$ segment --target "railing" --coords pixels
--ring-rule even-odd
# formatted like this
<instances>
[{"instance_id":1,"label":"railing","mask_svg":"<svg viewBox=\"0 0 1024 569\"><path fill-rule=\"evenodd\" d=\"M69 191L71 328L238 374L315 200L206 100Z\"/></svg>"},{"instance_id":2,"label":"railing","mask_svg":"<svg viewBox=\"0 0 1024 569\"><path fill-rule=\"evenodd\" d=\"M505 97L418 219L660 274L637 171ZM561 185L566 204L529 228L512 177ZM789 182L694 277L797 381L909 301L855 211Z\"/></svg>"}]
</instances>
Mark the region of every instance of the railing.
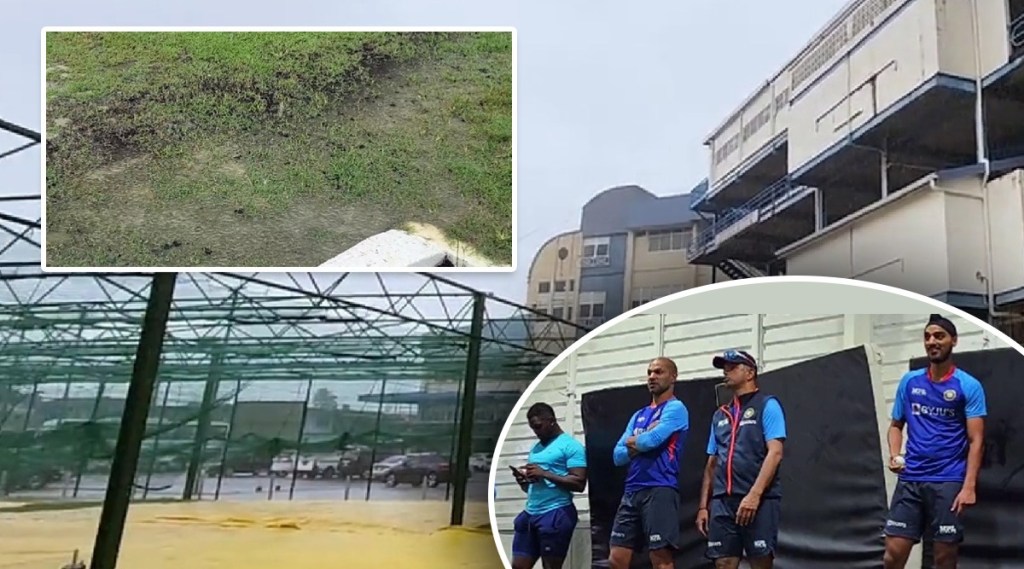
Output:
<instances>
[{"instance_id":1,"label":"railing","mask_svg":"<svg viewBox=\"0 0 1024 569\"><path fill-rule=\"evenodd\" d=\"M605 267L610 266L610 257L607 255L599 255L601 256L580 257L579 262L581 268L588 268Z\"/></svg>"},{"instance_id":2,"label":"railing","mask_svg":"<svg viewBox=\"0 0 1024 569\"><path fill-rule=\"evenodd\" d=\"M785 177L764 189L743 205L728 210L708 227L701 231L693 241L688 249L688 254L691 259L709 250L719 234L741 221L753 212L758 211L769 215L775 213L780 204L791 197L807 189L807 186L793 186L789 178Z\"/></svg>"},{"instance_id":3,"label":"railing","mask_svg":"<svg viewBox=\"0 0 1024 569\"><path fill-rule=\"evenodd\" d=\"M689 206L692 211L696 211L702 203L708 192L710 187L709 180L706 178L690 191L690 202Z\"/></svg>"},{"instance_id":4,"label":"railing","mask_svg":"<svg viewBox=\"0 0 1024 569\"><path fill-rule=\"evenodd\" d=\"M1014 18L1008 26L1008 39L1011 56L1011 61L1024 52L1024 13L1020 14L1010 14Z\"/></svg>"}]
</instances>

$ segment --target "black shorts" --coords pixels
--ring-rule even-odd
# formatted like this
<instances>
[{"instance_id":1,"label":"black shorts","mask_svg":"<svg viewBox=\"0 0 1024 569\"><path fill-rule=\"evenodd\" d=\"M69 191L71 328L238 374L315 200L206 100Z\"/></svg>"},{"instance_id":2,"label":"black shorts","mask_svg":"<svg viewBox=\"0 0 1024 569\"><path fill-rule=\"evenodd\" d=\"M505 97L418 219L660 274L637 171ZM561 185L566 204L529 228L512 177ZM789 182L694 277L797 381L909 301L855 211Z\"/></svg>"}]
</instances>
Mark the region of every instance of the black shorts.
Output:
<instances>
[{"instance_id":1,"label":"black shorts","mask_svg":"<svg viewBox=\"0 0 1024 569\"><path fill-rule=\"evenodd\" d=\"M746 526L739 526L736 521L737 512L743 496L726 496L712 499L709 514L709 524L706 556L711 559L728 558L757 558L775 555L781 509L781 499L762 499L752 521Z\"/></svg>"},{"instance_id":2,"label":"black shorts","mask_svg":"<svg viewBox=\"0 0 1024 569\"><path fill-rule=\"evenodd\" d=\"M899 480L894 491L884 532L888 536L907 538L915 542L920 542L924 532L928 532L935 542L960 543L963 539L963 526L960 517L951 509L956 497L962 488L962 482L908 482Z\"/></svg>"},{"instance_id":3,"label":"black shorts","mask_svg":"<svg viewBox=\"0 0 1024 569\"><path fill-rule=\"evenodd\" d=\"M635 550L642 549L644 540L649 551L667 547L677 549L680 535L679 500L678 490L670 487L651 487L624 494L617 511L612 527L609 544L614 547L623 547Z\"/></svg>"}]
</instances>

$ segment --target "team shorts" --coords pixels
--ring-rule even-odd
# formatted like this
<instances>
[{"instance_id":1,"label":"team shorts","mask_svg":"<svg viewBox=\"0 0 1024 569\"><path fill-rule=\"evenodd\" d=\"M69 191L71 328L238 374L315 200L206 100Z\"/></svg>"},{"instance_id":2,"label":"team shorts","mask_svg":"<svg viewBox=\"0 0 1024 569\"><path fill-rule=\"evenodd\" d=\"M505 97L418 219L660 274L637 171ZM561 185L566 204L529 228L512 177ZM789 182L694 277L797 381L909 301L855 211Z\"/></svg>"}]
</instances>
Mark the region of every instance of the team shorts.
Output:
<instances>
[{"instance_id":1,"label":"team shorts","mask_svg":"<svg viewBox=\"0 0 1024 569\"><path fill-rule=\"evenodd\" d=\"M514 557L522 557L531 559L548 558L566 558L578 520L578 513L573 503L555 510L537 515L532 515L525 511L521 512L514 520L514 533L512 549Z\"/></svg>"},{"instance_id":2,"label":"team shorts","mask_svg":"<svg viewBox=\"0 0 1024 569\"><path fill-rule=\"evenodd\" d=\"M951 510L954 501L962 488L962 482L912 482L900 480L894 491L885 527L886 536L900 537L919 542L926 531L935 542L960 543L963 539L963 526L960 517Z\"/></svg>"},{"instance_id":3,"label":"team shorts","mask_svg":"<svg viewBox=\"0 0 1024 569\"><path fill-rule=\"evenodd\" d=\"M752 521L746 526L737 525L736 518L742 496L725 496L712 499L709 511L708 539L706 556L711 559L728 558L755 558L773 556L776 550L781 507L781 500L772 498L762 499Z\"/></svg>"},{"instance_id":4,"label":"team shorts","mask_svg":"<svg viewBox=\"0 0 1024 569\"><path fill-rule=\"evenodd\" d=\"M612 527L609 544L616 547L623 547L635 550L641 549L644 541L648 550L655 550L667 547L675 549L679 547L680 526L678 490L672 487L649 487L624 494L617 511Z\"/></svg>"}]
</instances>

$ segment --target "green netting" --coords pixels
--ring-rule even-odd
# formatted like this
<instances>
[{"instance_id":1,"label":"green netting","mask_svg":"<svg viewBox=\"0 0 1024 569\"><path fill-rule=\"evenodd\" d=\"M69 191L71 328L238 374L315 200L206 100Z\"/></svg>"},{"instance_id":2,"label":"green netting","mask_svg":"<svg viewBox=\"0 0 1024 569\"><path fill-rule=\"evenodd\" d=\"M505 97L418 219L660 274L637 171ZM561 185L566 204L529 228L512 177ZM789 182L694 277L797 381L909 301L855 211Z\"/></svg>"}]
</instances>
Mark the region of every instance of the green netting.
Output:
<instances>
[{"instance_id":1,"label":"green netting","mask_svg":"<svg viewBox=\"0 0 1024 569\"><path fill-rule=\"evenodd\" d=\"M387 281L380 275L256 275L182 274L178 278L135 478L142 497L195 496L197 480L216 483L215 498L239 475L360 481L449 487L456 462L471 343L479 341L473 425L469 428L471 466L482 472L509 412L529 382L584 330L576 326L432 275L401 275ZM0 474L6 494L79 496L83 489L104 486L115 453L148 297L149 276L47 275L37 273L4 275L0 296ZM402 472L386 459L398 455L412 457L422 472ZM479 337L471 335L475 299L485 304Z\"/></svg>"}]
</instances>

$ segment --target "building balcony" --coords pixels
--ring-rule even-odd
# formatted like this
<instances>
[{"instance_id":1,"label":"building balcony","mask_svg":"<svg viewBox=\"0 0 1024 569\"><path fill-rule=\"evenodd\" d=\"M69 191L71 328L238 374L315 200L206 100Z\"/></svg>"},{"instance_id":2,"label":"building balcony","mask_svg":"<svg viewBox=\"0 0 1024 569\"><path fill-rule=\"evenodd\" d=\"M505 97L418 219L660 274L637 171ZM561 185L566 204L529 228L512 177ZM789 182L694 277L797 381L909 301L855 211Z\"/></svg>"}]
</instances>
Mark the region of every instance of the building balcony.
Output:
<instances>
[{"instance_id":1,"label":"building balcony","mask_svg":"<svg viewBox=\"0 0 1024 569\"><path fill-rule=\"evenodd\" d=\"M598 256L593 256L581 257L579 260L579 264L581 268L589 268L606 267L610 266L610 255L600 255Z\"/></svg>"},{"instance_id":2,"label":"building balcony","mask_svg":"<svg viewBox=\"0 0 1024 569\"><path fill-rule=\"evenodd\" d=\"M706 178L689 192L690 199L689 207L691 211L698 212L704 212L711 211L710 206L706 199L709 188L709 180Z\"/></svg>"},{"instance_id":3,"label":"building balcony","mask_svg":"<svg viewBox=\"0 0 1024 569\"><path fill-rule=\"evenodd\" d=\"M739 165L707 187L700 203L701 211L721 211L738 207L757 196L762 189L788 172L788 132L782 131L748 154Z\"/></svg>"},{"instance_id":4,"label":"building balcony","mask_svg":"<svg viewBox=\"0 0 1024 569\"><path fill-rule=\"evenodd\" d=\"M739 259L757 263L773 261L775 249L789 244L813 232L816 226L814 188L792 184L790 178L784 178L764 189L743 205L728 210L699 233L687 251L688 262L696 264L716 264L728 259Z\"/></svg>"}]
</instances>

